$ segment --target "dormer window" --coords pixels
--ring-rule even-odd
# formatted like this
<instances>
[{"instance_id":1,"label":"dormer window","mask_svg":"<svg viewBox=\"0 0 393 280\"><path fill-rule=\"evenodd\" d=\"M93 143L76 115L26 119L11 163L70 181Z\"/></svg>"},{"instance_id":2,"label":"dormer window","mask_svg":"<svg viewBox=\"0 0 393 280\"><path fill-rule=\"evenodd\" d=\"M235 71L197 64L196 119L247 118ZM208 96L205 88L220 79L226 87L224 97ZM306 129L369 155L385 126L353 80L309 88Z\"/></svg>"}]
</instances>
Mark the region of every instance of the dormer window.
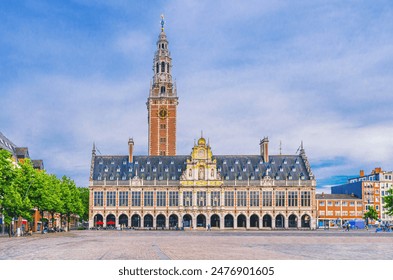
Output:
<instances>
[{"instance_id":1,"label":"dormer window","mask_svg":"<svg viewBox=\"0 0 393 280\"><path fill-rule=\"evenodd\" d=\"M292 175L290 173L288 176L289 181L290 180L292 180Z\"/></svg>"},{"instance_id":2,"label":"dormer window","mask_svg":"<svg viewBox=\"0 0 393 280\"><path fill-rule=\"evenodd\" d=\"M108 172L108 168L109 167L105 166L104 171L107 172Z\"/></svg>"},{"instance_id":3,"label":"dormer window","mask_svg":"<svg viewBox=\"0 0 393 280\"><path fill-rule=\"evenodd\" d=\"M174 163L174 161L170 161L172 162L169 164L173 165Z\"/></svg>"},{"instance_id":4,"label":"dormer window","mask_svg":"<svg viewBox=\"0 0 393 280\"><path fill-rule=\"evenodd\" d=\"M303 173L300 174L300 179L303 180L305 180L305 177Z\"/></svg>"},{"instance_id":5,"label":"dormer window","mask_svg":"<svg viewBox=\"0 0 393 280\"><path fill-rule=\"evenodd\" d=\"M278 180L280 179L280 176L277 174L276 173L275 179Z\"/></svg>"},{"instance_id":6,"label":"dormer window","mask_svg":"<svg viewBox=\"0 0 393 280\"><path fill-rule=\"evenodd\" d=\"M102 178L101 174L100 174L97 179L98 180L102 180Z\"/></svg>"},{"instance_id":7,"label":"dormer window","mask_svg":"<svg viewBox=\"0 0 393 280\"><path fill-rule=\"evenodd\" d=\"M162 161L160 159L159 164L162 164Z\"/></svg>"},{"instance_id":8,"label":"dormer window","mask_svg":"<svg viewBox=\"0 0 393 280\"><path fill-rule=\"evenodd\" d=\"M292 166L292 171L295 172L296 172L296 170L295 166Z\"/></svg>"},{"instance_id":9,"label":"dormer window","mask_svg":"<svg viewBox=\"0 0 393 280\"><path fill-rule=\"evenodd\" d=\"M294 163L299 164L299 159L296 159L296 162Z\"/></svg>"},{"instance_id":10,"label":"dormer window","mask_svg":"<svg viewBox=\"0 0 393 280\"><path fill-rule=\"evenodd\" d=\"M251 161L249 160L248 159L247 164L251 164Z\"/></svg>"},{"instance_id":11,"label":"dormer window","mask_svg":"<svg viewBox=\"0 0 393 280\"><path fill-rule=\"evenodd\" d=\"M122 178L123 181L126 180L126 175L123 175Z\"/></svg>"},{"instance_id":12,"label":"dormer window","mask_svg":"<svg viewBox=\"0 0 393 280\"><path fill-rule=\"evenodd\" d=\"M227 174L225 177L226 180L229 180L229 176Z\"/></svg>"},{"instance_id":13,"label":"dormer window","mask_svg":"<svg viewBox=\"0 0 393 280\"><path fill-rule=\"evenodd\" d=\"M123 165L126 165L127 164L127 160L123 160Z\"/></svg>"},{"instance_id":14,"label":"dormer window","mask_svg":"<svg viewBox=\"0 0 393 280\"><path fill-rule=\"evenodd\" d=\"M147 161L148 166L150 163L150 161Z\"/></svg>"},{"instance_id":15,"label":"dormer window","mask_svg":"<svg viewBox=\"0 0 393 280\"><path fill-rule=\"evenodd\" d=\"M103 165L101 164L103 164L103 160L101 159L100 158L99 164Z\"/></svg>"},{"instance_id":16,"label":"dormer window","mask_svg":"<svg viewBox=\"0 0 393 280\"><path fill-rule=\"evenodd\" d=\"M235 164L239 164L239 161L237 160L236 159Z\"/></svg>"},{"instance_id":17,"label":"dormer window","mask_svg":"<svg viewBox=\"0 0 393 280\"><path fill-rule=\"evenodd\" d=\"M153 169L153 172L156 172L157 170L155 166Z\"/></svg>"},{"instance_id":18,"label":"dormer window","mask_svg":"<svg viewBox=\"0 0 393 280\"><path fill-rule=\"evenodd\" d=\"M234 168L232 166L230 170L232 172L234 172Z\"/></svg>"},{"instance_id":19,"label":"dormer window","mask_svg":"<svg viewBox=\"0 0 393 280\"><path fill-rule=\"evenodd\" d=\"M117 170L117 172L120 172L120 167L118 165Z\"/></svg>"},{"instance_id":20,"label":"dormer window","mask_svg":"<svg viewBox=\"0 0 393 280\"><path fill-rule=\"evenodd\" d=\"M247 169L245 168L247 167L243 167L243 172L246 172Z\"/></svg>"},{"instance_id":21,"label":"dormer window","mask_svg":"<svg viewBox=\"0 0 393 280\"><path fill-rule=\"evenodd\" d=\"M144 168L143 167L139 170L142 172L144 172Z\"/></svg>"},{"instance_id":22,"label":"dormer window","mask_svg":"<svg viewBox=\"0 0 393 280\"><path fill-rule=\"evenodd\" d=\"M176 176L174 174L172 177L172 180L176 180Z\"/></svg>"},{"instance_id":23,"label":"dormer window","mask_svg":"<svg viewBox=\"0 0 393 280\"><path fill-rule=\"evenodd\" d=\"M168 167L165 167L165 172L168 172Z\"/></svg>"},{"instance_id":24,"label":"dormer window","mask_svg":"<svg viewBox=\"0 0 393 280\"><path fill-rule=\"evenodd\" d=\"M275 164L275 160L273 158L270 163L273 164Z\"/></svg>"},{"instance_id":25,"label":"dormer window","mask_svg":"<svg viewBox=\"0 0 393 280\"><path fill-rule=\"evenodd\" d=\"M225 161L224 159L223 164L227 164L226 159Z\"/></svg>"},{"instance_id":26,"label":"dormer window","mask_svg":"<svg viewBox=\"0 0 393 280\"><path fill-rule=\"evenodd\" d=\"M159 180L163 180L163 176L159 176Z\"/></svg>"},{"instance_id":27,"label":"dormer window","mask_svg":"<svg viewBox=\"0 0 393 280\"><path fill-rule=\"evenodd\" d=\"M151 180L151 176L147 176L146 178L147 180Z\"/></svg>"},{"instance_id":28,"label":"dormer window","mask_svg":"<svg viewBox=\"0 0 393 280\"><path fill-rule=\"evenodd\" d=\"M133 170L131 166L129 169L129 172L132 172Z\"/></svg>"},{"instance_id":29,"label":"dormer window","mask_svg":"<svg viewBox=\"0 0 393 280\"><path fill-rule=\"evenodd\" d=\"M114 177L112 173L110 176L110 180L114 180Z\"/></svg>"},{"instance_id":30,"label":"dormer window","mask_svg":"<svg viewBox=\"0 0 393 280\"><path fill-rule=\"evenodd\" d=\"M255 168L255 172L259 172L259 168L257 168L259 167Z\"/></svg>"},{"instance_id":31,"label":"dormer window","mask_svg":"<svg viewBox=\"0 0 393 280\"><path fill-rule=\"evenodd\" d=\"M281 172L283 172L283 167L281 165L279 168L280 173Z\"/></svg>"},{"instance_id":32,"label":"dormer window","mask_svg":"<svg viewBox=\"0 0 393 280\"><path fill-rule=\"evenodd\" d=\"M178 168L178 172L181 172L183 170L180 168Z\"/></svg>"},{"instance_id":33,"label":"dormer window","mask_svg":"<svg viewBox=\"0 0 393 280\"><path fill-rule=\"evenodd\" d=\"M287 164L287 159L284 159L283 164Z\"/></svg>"}]
</instances>

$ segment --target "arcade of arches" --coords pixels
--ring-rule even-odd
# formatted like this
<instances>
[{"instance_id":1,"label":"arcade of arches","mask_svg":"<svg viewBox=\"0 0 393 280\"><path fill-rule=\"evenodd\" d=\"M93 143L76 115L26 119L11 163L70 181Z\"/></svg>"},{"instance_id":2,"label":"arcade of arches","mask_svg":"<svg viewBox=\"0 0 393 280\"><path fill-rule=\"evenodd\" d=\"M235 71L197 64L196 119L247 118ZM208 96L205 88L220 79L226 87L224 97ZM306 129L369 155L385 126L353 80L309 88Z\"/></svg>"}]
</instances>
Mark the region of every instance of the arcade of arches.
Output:
<instances>
[{"instance_id":1,"label":"arcade of arches","mask_svg":"<svg viewBox=\"0 0 393 280\"><path fill-rule=\"evenodd\" d=\"M280 213L273 216L267 213L262 216L255 214L248 215L239 213L236 217L233 213L226 213L225 215L213 214L209 216L202 213L194 214L182 214L184 215L173 214L167 215L160 213L156 215L135 213L129 216L123 213L117 217L113 214L109 214L105 216L99 213L94 215L94 227L108 227L110 226L126 228L172 229L181 228L204 229L209 227L219 229L269 229L311 228L311 215L306 213L301 215L291 214L287 216Z\"/></svg>"}]
</instances>

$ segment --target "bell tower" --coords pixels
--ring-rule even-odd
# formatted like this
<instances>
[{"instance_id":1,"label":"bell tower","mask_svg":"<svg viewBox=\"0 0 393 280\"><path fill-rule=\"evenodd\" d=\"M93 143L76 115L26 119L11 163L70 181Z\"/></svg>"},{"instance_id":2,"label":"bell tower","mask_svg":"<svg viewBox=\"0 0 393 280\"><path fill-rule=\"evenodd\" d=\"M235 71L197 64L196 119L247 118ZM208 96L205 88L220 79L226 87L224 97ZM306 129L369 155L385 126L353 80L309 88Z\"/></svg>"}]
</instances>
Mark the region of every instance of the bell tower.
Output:
<instances>
[{"instance_id":1,"label":"bell tower","mask_svg":"<svg viewBox=\"0 0 393 280\"><path fill-rule=\"evenodd\" d=\"M157 50L154 57L153 64L153 69L154 75L151 83L149 96L146 104L148 111L148 154L152 156L172 156L176 155L176 123L178 99L175 85L173 82L171 73L172 71L172 61L168 47L167 37L164 31L164 27L165 23L163 15L161 15L161 31L158 38L157 45Z\"/></svg>"}]
</instances>

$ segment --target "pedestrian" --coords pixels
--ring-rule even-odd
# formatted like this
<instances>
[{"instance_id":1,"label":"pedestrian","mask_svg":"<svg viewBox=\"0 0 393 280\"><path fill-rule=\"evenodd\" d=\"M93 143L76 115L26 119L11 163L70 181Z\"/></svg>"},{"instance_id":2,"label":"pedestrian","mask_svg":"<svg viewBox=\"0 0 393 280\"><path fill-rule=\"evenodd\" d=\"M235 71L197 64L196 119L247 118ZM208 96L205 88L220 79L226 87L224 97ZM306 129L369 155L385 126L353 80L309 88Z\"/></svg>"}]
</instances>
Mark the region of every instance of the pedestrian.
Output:
<instances>
[{"instance_id":1,"label":"pedestrian","mask_svg":"<svg viewBox=\"0 0 393 280\"><path fill-rule=\"evenodd\" d=\"M212 225L208 224L207 229L209 231L211 231L211 226Z\"/></svg>"},{"instance_id":2,"label":"pedestrian","mask_svg":"<svg viewBox=\"0 0 393 280\"><path fill-rule=\"evenodd\" d=\"M347 231L351 230L350 229L350 224L348 222L347 227Z\"/></svg>"}]
</instances>

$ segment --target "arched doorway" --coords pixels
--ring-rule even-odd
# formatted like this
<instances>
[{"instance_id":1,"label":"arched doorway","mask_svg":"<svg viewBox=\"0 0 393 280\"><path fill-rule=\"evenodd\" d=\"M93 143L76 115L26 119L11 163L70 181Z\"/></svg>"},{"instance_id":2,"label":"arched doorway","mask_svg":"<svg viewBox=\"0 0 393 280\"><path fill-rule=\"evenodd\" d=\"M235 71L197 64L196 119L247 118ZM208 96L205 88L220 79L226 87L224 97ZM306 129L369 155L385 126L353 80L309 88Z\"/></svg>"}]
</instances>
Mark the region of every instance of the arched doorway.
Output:
<instances>
[{"instance_id":1,"label":"arched doorway","mask_svg":"<svg viewBox=\"0 0 393 280\"><path fill-rule=\"evenodd\" d=\"M103 225L103 216L100 214L96 214L94 217L94 227L102 227Z\"/></svg>"},{"instance_id":2,"label":"arched doorway","mask_svg":"<svg viewBox=\"0 0 393 280\"><path fill-rule=\"evenodd\" d=\"M149 228L153 227L153 219L152 215L148 214L144 216L144 226L145 228Z\"/></svg>"},{"instance_id":3,"label":"arched doorway","mask_svg":"<svg viewBox=\"0 0 393 280\"><path fill-rule=\"evenodd\" d=\"M224 218L224 227L227 228L233 228L234 226L234 219L232 215L231 214L227 214Z\"/></svg>"},{"instance_id":4,"label":"arched doorway","mask_svg":"<svg viewBox=\"0 0 393 280\"><path fill-rule=\"evenodd\" d=\"M301 227L304 228L310 228L311 226L311 219L309 215L305 214L301 217Z\"/></svg>"},{"instance_id":5,"label":"arched doorway","mask_svg":"<svg viewBox=\"0 0 393 280\"><path fill-rule=\"evenodd\" d=\"M192 227L192 219L191 215L187 214L183 216L183 227Z\"/></svg>"},{"instance_id":6,"label":"arched doorway","mask_svg":"<svg viewBox=\"0 0 393 280\"><path fill-rule=\"evenodd\" d=\"M288 227L291 228L297 228L297 223L298 219L296 215L292 214L291 214L288 219Z\"/></svg>"},{"instance_id":7,"label":"arched doorway","mask_svg":"<svg viewBox=\"0 0 393 280\"><path fill-rule=\"evenodd\" d=\"M259 219L258 215L254 214L252 216L251 214L250 221L250 227L254 227L258 228L259 226Z\"/></svg>"},{"instance_id":8,"label":"arched doorway","mask_svg":"<svg viewBox=\"0 0 393 280\"><path fill-rule=\"evenodd\" d=\"M178 216L174 214L173 214L169 216L169 227L172 228L178 227Z\"/></svg>"},{"instance_id":9,"label":"arched doorway","mask_svg":"<svg viewBox=\"0 0 393 280\"><path fill-rule=\"evenodd\" d=\"M246 228L246 219L245 215L241 214L237 217L237 227L240 228Z\"/></svg>"},{"instance_id":10,"label":"arched doorway","mask_svg":"<svg viewBox=\"0 0 393 280\"><path fill-rule=\"evenodd\" d=\"M106 224L107 228L114 228L114 227L116 223L116 219L114 215L113 214L109 214L106 218Z\"/></svg>"},{"instance_id":11,"label":"arched doorway","mask_svg":"<svg viewBox=\"0 0 393 280\"><path fill-rule=\"evenodd\" d=\"M136 228L142 227L141 226L141 218L138 214L134 214L131 218L131 227Z\"/></svg>"},{"instance_id":12,"label":"arched doorway","mask_svg":"<svg viewBox=\"0 0 393 280\"><path fill-rule=\"evenodd\" d=\"M278 228L284 228L284 216L281 214L280 214L276 216L275 223L275 227Z\"/></svg>"},{"instance_id":13,"label":"arched doorway","mask_svg":"<svg viewBox=\"0 0 393 280\"><path fill-rule=\"evenodd\" d=\"M215 227L219 228L220 226L220 218L217 214L213 214L210 219L210 221L211 227Z\"/></svg>"},{"instance_id":14,"label":"arched doorway","mask_svg":"<svg viewBox=\"0 0 393 280\"><path fill-rule=\"evenodd\" d=\"M166 222L166 218L163 214L159 214L156 219L157 228L159 228L164 229L165 227Z\"/></svg>"},{"instance_id":15,"label":"arched doorway","mask_svg":"<svg viewBox=\"0 0 393 280\"><path fill-rule=\"evenodd\" d=\"M263 226L263 227L267 227L271 228L272 226L272 217L270 215L266 214L263 217L263 222L262 220Z\"/></svg>"},{"instance_id":16,"label":"arched doorway","mask_svg":"<svg viewBox=\"0 0 393 280\"><path fill-rule=\"evenodd\" d=\"M128 216L125 214L121 214L119 217L119 225L122 227L128 227Z\"/></svg>"},{"instance_id":17,"label":"arched doorway","mask_svg":"<svg viewBox=\"0 0 393 280\"><path fill-rule=\"evenodd\" d=\"M203 214L199 214L197 217L197 227L201 227L206 228L206 218Z\"/></svg>"}]
</instances>

